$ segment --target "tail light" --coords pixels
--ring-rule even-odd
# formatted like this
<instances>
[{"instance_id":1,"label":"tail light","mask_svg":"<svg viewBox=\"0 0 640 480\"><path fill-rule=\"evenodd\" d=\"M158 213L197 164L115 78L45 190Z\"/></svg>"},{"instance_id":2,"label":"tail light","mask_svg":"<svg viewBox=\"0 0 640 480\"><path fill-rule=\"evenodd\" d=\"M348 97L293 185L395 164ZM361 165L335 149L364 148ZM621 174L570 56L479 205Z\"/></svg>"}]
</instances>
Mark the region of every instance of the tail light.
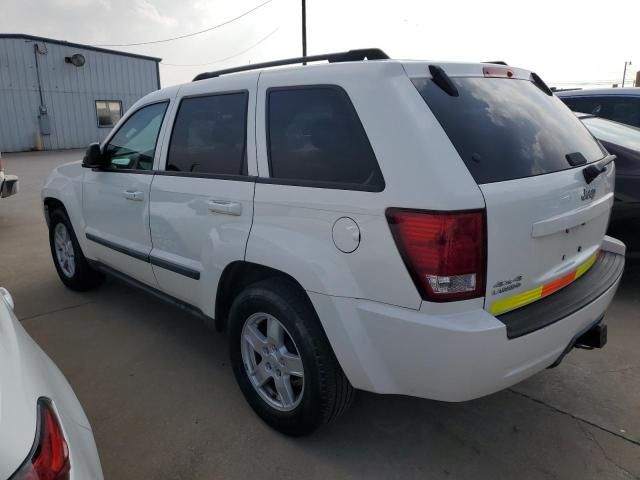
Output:
<instances>
[{"instance_id":1,"label":"tail light","mask_svg":"<svg viewBox=\"0 0 640 480\"><path fill-rule=\"evenodd\" d=\"M38 402L38 417L36 435L36 439L29 455L18 470L11 476L9 480L69 480L70 464L68 447L61 426L49 401L42 398Z\"/></svg>"},{"instance_id":2,"label":"tail light","mask_svg":"<svg viewBox=\"0 0 640 480\"><path fill-rule=\"evenodd\" d=\"M386 215L397 246L407 268L419 292L424 300L439 302L461 300L484 296L486 271L486 249L485 216L484 210L441 212L388 208Z\"/></svg>"}]
</instances>

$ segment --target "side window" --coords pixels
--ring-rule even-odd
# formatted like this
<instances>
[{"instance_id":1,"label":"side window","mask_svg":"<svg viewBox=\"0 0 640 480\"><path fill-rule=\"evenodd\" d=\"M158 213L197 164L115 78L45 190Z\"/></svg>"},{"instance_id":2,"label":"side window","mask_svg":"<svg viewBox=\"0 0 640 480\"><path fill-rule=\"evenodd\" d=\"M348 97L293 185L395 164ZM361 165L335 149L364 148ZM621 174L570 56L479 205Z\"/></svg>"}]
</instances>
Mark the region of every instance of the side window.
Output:
<instances>
[{"instance_id":1,"label":"side window","mask_svg":"<svg viewBox=\"0 0 640 480\"><path fill-rule=\"evenodd\" d=\"M140 109L130 116L111 139L104 152L109 160L110 169L143 170L152 170L157 139L167 106L166 102L149 105Z\"/></svg>"},{"instance_id":2,"label":"side window","mask_svg":"<svg viewBox=\"0 0 640 480\"><path fill-rule=\"evenodd\" d=\"M640 124L640 98L624 97L615 97L606 98L607 108L607 114L603 116L617 122L638 127Z\"/></svg>"},{"instance_id":3,"label":"side window","mask_svg":"<svg viewBox=\"0 0 640 480\"><path fill-rule=\"evenodd\" d=\"M205 173L227 175L247 175L246 154L246 131L248 94L244 92L186 98L182 99L175 121L171 138L166 167L166 171Z\"/></svg>"},{"instance_id":4,"label":"side window","mask_svg":"<svg viewBox=\"0 0 640 480\"><path fill-rule=\"evenodd\" d=\"M271 177L279 179L340 184L347 188L381 191L384 187L384 181L372 148L357 114L346 93L338 87L312 86L313 87L273 89L268 91L267 108L268 126L268 151Z\"/></svg>"},{"instance_id":5,"label":"side window","mask_svg":"<svg viewBox=\"0 0 640 480\"><path fill-rule=\"evenodd\" d=\"M122 104L120 101L108 100L97 100L95 103L98 127L105 127L110 128L116 125L122 116Z\"/></svg>"},{"instance_id":6,"label":"side window","mask_svg":"<svg viewBox=\"0 0 640 480\"><path fill-rule=\"evenodd\" d=\"M572 111L600 116L604 113L602 110L602 103L599 98L579 97L572 98L563 98L563 100Z\"/></svg>"}]
</instances>

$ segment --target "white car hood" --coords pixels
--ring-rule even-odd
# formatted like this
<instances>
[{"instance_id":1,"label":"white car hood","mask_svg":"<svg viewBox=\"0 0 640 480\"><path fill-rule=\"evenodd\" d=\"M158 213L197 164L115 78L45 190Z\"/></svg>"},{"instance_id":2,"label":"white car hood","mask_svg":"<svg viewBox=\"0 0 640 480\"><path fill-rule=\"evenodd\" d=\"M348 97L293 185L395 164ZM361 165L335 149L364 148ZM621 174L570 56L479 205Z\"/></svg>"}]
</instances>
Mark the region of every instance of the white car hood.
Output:
<instances>
[{"instance_id":1,"label":"white car hood","mask_svg":"<svg viewBox=\"0 0 640 480\"><path fill-rule=\"evenodd\" d=\"M63 431L67 422L72 421L90 430L88 421L70 386L60 371L25 331L5 301L0 296L0 479L8 478L23 463L35 440L37 405L38 398L43 397L51 398L61 420Z\"/></svg>"}]
</instances>

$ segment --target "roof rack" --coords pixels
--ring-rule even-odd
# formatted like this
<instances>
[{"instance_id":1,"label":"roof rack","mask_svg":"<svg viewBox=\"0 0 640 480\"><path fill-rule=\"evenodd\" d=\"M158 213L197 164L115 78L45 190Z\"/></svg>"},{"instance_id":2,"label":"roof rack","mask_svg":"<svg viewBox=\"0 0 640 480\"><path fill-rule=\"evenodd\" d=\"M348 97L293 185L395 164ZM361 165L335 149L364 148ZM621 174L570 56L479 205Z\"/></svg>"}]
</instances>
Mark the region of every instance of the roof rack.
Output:
<instances>
[{"instance_id":1,"label":"roof rack","mask_svg":"<svg viewBox=\"0 0 640 480\"><path fill-rule=\"evenodd\" d=\"M363 49L351 50L344 52L326 54L311 56L306 56L279 60L268 62L254 64L198 74L193 80L194 82L205 79L212 78L228 74L264 68L312 62L321 61L327 61L331 63L371 60L382 60L391 58L381 49L373 48L368 49Z\"/></svg>"},{"instance_id":2,"label":"roof rack","mask_svg":"<svg viewBox=\"0 0 640 480\"><path fill-rule=\"evenodd\" d=\"M508 65L505 61L499 60L495 60L497 61L485 61L481 63L490 64L496 64L508 66Z\"/></svg>"}]
</instances>

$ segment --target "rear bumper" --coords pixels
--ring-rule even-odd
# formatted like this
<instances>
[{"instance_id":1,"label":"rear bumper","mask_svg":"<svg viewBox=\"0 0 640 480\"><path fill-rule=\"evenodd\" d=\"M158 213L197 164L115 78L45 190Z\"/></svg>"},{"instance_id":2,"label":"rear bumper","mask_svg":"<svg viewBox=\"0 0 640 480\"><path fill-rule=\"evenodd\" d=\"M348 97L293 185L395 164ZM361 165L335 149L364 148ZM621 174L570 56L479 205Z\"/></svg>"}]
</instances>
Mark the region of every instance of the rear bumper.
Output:
<instances>
[{"instance_id":1,"label":"rear bumper","mask_svg":"<svg viewBox=\"0 0 640 480\"><path fill-rule=\"evenodd\" d=\"M507 326L482 308L453 314L432 314L374 302L309 293L342 368L354 387L378 393L408 395L445 401L464 401L487 395L508 387L552 365L561 358L576 336L600 321L614 296L619 284L624 262L620 262L618 274L601 293L556 321L537 330L512 339L507 338Z\"/></svg>"}]
</instances>

